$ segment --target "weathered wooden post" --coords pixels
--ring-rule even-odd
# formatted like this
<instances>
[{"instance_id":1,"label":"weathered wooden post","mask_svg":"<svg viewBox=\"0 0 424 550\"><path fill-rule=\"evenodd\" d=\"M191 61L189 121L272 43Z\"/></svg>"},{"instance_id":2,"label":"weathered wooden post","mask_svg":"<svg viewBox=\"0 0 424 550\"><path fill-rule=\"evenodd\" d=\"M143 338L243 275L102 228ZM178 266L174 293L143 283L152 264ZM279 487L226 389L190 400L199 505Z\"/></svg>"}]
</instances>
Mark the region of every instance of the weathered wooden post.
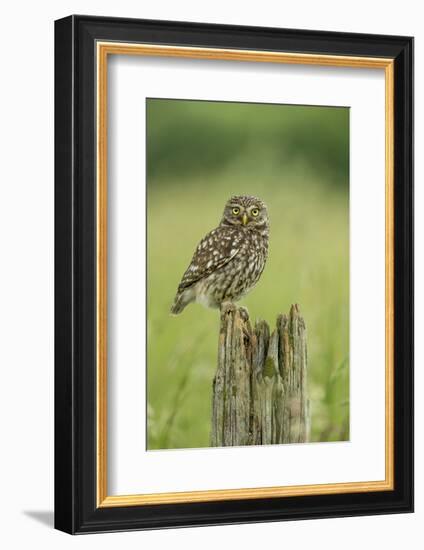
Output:
<instances>
[{"instance_id":1,"label":"weathered wooden post","mask_svg":"<svg viewBox=\"0 0 424 550\"><path fill-rule=\"evenodd\" d=\"M289 315L278 315L275 331L270 334L269 325L264 321L258 321L252 329L247 311L230 303L223 305L221 311L221 321L218 350L218 364L213 386L211 446L233 446L307 442L309 437L309 428L310 420L307 387L307 360L306 329L304 321L300 315L298 305L292 305Z\"/></svg>"}]
</instances>

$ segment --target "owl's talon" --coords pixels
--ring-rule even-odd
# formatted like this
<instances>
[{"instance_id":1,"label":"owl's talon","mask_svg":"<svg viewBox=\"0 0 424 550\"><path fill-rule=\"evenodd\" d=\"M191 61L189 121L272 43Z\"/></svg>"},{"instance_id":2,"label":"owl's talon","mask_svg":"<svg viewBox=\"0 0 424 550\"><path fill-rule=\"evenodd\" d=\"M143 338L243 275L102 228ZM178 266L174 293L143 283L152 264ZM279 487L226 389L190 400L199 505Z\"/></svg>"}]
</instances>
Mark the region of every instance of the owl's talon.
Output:
<instances>
[{"instance_id":1,"label":"owl's talon","mask_svg":"<svg viewBox=\"0 0 424 550\"><path fill-rule=\"evenodd\" d=\"M248 321L249 319L249 314L247 308L240 306L239 308L239 312L240 316L243 321Z\"/></svg>"},{"instance_id":2,"label":"owl's talon","mask_svg":"<svg viewBox=\"0 0 424 550\"><path fill-rule=\"evenodd\" d=\"M229 301L226 301L221 303L221 313L227 313L227 314L232 312L235 311L235 304Z\"/></svg>"}]
</instances>

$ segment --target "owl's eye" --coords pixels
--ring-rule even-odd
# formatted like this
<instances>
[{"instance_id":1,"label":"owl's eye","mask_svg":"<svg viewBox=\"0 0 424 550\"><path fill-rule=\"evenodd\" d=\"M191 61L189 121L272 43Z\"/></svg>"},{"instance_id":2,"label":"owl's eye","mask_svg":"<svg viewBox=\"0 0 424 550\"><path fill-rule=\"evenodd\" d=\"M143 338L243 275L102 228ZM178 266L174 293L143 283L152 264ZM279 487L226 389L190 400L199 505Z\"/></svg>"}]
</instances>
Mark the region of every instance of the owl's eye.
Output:
<instances>
[{"instance_id":1,"label":"owl's eye","mask_svg":"<svg viewBox=\"0 0 424 550\"><path fill-rule=\"evenodd\" d=\"M240 209L236 207L237 208L233 208L232 211L233 215L238 215L240 213Z\"/></svg>"},{"instance_id":2,"label":"owl's eye","mask_svg":"<svg viewBox=\"0 0 424 550\"><path fill-rule=\"evenodd\" d=\"M259 209L255 208L251 210L252 217L253 215L254 217L258 216L259 213Z\"/></svg>"}]
</instances>

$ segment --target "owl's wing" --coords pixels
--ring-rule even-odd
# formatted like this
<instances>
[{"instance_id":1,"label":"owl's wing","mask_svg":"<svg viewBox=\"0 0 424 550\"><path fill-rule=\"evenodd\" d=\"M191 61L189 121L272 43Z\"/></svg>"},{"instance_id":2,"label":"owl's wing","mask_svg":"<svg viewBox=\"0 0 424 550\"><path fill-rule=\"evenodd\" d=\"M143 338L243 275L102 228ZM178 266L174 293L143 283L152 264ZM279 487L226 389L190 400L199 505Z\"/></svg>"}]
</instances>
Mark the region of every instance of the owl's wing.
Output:
<instances>
[{"instance_id":1,"label":"owl's wing","mask_svg":"<svg viewBox=\"0 0 424 550\"><path fill-rule=\"evenodd\" d=\"M209 233L202 239L197 247L190 264L183 276L177 291L182 292L183 290L209 275L226 264L235 257L241 248L242 238L242 232L232 227L220 226Z\"/></svg>"}]
</instances>

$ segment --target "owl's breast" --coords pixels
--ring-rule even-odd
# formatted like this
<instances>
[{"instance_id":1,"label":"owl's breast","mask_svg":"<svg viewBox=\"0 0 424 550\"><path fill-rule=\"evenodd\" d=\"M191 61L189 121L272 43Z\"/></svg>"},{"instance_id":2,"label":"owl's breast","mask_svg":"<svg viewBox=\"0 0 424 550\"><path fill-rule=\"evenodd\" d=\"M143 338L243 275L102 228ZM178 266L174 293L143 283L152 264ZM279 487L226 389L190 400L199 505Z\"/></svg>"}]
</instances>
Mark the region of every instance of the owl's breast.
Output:
<instances>
[{"instance_id":1,"label":"owl's breast","mask_svg":"<svg viewBox=\"0 0 424 550\"><path fill-rule=\"evenodd\" d=\"M257 233L254 233L250 236L248 250L249 255L253 260L255 265L257 265L263 269L267 258L268 252L268 236Z\"/></svg>"},{"instance_id":2,"label":"owl's breast","mask_svg":"<svg viewBox=\"0 0 424 550\"><path fill-rule=\"evenodd\" d=\"M207 276L196 284L195 292L197 301L209 307L219 307L222 302L227 301L237 301L248 292L258 281L263 271L267 257L268 245L267 240L257 234L246 232L242 241L238 253L227 263Z\"/></svg>"}]
</instances>

